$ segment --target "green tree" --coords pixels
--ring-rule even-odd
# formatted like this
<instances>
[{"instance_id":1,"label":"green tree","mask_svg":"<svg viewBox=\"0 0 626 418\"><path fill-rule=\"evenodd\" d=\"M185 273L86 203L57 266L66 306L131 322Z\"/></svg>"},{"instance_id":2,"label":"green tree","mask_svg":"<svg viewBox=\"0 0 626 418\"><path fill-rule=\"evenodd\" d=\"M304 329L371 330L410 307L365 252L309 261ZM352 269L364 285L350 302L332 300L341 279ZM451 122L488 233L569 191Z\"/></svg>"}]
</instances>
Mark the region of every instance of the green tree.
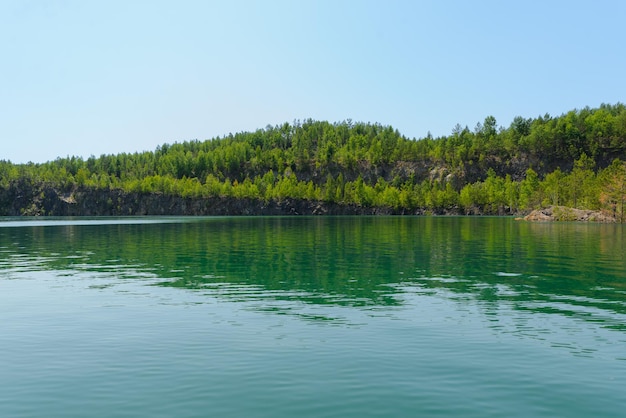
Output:
<instances>
[{"instance_id":1,"label":"green tree","mask_svg":"<svg viewBox=\"0 0 626 418\"><path fill-rule=\"evenodd\" d=\"M564 199L566 185L564 180L565 176L561 170L558 167L556 170L548 174L542 183L542 187L545 194L545 197L542 203L545 205L561 205Z\"/></svg>"},{"instance_id":2,"label":"green tree","mask_svg":"<svg viewBox=\"0 0 626 418\"><path fill-rule=\"evenodd\" d=\"M573 171L566 177L566 187L569 192L570 200L569 204L574 207L590 207L593 199L592 194L595 193L594 183L595 173L592 171L596 163L583 152L579 159L575 161Z\"/></svg>"},{"instance_id":3,"label":"green tree","mask_svg":"<svg viewBox=\"0 0 626 418\"><path fill-rule=\"evenodd\" d=\"M615 159L609 167L602 172L601 177L601 181L602 187L600 200L605 210L621 222L626 222L624 205L626 201L626 162Z\"/></svg>"},{"instance_id":4,"label":"green tree","mask_svg":"<svg viewBox=\"0 0 626 418\"><path fill-rule=\"evenodd\" d=\"M532 168L528 168L526 171L524 180L522 180L520 184L519 201L519 206L521 210L535 209L541 200L539 195L540 183L537 173Z\"/></svg>"}]
</instances>

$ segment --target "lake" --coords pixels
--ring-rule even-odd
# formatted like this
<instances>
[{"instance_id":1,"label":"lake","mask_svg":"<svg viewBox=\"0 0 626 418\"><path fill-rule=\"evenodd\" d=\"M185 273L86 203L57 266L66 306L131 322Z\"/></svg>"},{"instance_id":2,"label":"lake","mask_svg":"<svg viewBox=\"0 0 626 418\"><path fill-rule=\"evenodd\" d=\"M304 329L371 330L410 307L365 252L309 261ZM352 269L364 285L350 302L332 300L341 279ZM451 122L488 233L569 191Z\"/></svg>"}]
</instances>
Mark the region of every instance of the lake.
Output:
<instances>
[{"instance_id":1,"label":"lake","mask_svg":"<svg viewBox=\"0 0 626 418\"><path fill-rule=\"evenodd\" d=\"M136 218L0 218L0 417L370 417L411 416L478 417L623 417L626 406L626 229L624 225L516 222L510 218L448 217L249 217L233 218L142 217Z\"/></svg>"}]
</instances>

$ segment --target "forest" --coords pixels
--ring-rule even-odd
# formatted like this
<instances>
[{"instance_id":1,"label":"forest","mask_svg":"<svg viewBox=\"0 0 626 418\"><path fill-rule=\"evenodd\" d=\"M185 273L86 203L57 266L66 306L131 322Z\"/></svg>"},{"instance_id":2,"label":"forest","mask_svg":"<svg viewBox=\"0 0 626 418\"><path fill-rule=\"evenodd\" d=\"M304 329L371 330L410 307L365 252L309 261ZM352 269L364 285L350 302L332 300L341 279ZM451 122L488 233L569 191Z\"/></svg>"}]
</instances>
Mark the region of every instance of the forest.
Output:
<instances>
[{"instance_id":1,"label":"forest","mask_svg":"<svg viewBox=\"0 0 626 418\"><path fill-rule=\"evenodd\" d=\"M488 116L472 129L457 124L448 136L409 139L390 126L349 120L333 123L309 119L201 141L197 140L162 145L151 151L84 158L69 156L44 163L15 164L0 159L0 191L9 196L53 190L68 196L82 190L200 199L215 198L276 202L286 199L310 201L326 204L389 208L398 213L514 215L553 205L604 211L623 223L626 194L626 106L619 104L572 110L556 117L547 114L533 118L515 117L508 127L499 126L494 116ZM6 198L0 200L0 216L9 214Z\"/></svg>"}]
</instances>

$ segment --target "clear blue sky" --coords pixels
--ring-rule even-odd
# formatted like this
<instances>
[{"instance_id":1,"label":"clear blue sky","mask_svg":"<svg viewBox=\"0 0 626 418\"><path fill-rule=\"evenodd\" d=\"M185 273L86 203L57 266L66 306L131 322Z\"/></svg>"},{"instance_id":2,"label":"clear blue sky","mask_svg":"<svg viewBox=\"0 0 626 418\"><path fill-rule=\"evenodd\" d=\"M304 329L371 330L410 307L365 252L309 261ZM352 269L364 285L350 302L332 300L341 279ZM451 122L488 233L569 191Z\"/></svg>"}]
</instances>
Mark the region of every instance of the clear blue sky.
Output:
<instances>
[{"instance_id":1,"label":"clear blue sky","mask_svg":"<svg viewBox=\"0 0 626 418\"><path fill-rule=\"evenodd\" d=\"M490 114L507 127L515 116L559 115L572 109L626 101L626 0L560 1L333 0L251 1L126 1L0 0L0 158L18 163L48 161L60 157L154 150L157 145L195 139L201 140L307 118L332 121L353 120L391 125L409 138L449 135L456 123L472 128Z\"/></svg>"}]
</instances>

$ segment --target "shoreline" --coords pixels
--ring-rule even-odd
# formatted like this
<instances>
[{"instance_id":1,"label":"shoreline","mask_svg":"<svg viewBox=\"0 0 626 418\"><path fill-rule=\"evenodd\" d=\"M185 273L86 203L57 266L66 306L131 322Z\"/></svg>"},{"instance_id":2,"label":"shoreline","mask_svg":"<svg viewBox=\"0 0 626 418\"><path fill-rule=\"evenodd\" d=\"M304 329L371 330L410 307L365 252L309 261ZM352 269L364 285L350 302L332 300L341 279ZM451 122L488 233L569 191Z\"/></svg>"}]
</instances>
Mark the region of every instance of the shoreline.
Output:
<instances>
[{"instance_id":1,"label":"shoreline","mask_svg":"<svg viewBox=\"0 0 626 418\"><path fill-rule=\"evenodd\" d=\"M434 211L427 208L410 208L379 206L369 206L323 201L289 198L269 200L220 196L202 197L186 197L156 193L127 192L119 189L106 190L90 188L77 188L64 192L48 185L23 189L16 188L0 190L0 215L13 217L26 216L42 217L47 216L241 216L315 216L359 215L432 216L506 216L525 221L538 222L570 221L585 222L618 223L618 218L605 212L561 206L552 206L534 210L529 213L514 211L507 207L501 207L496 210L484 211L476 206L468 210L457 206L439 209Z\"/></svg>"}]
</instances>

